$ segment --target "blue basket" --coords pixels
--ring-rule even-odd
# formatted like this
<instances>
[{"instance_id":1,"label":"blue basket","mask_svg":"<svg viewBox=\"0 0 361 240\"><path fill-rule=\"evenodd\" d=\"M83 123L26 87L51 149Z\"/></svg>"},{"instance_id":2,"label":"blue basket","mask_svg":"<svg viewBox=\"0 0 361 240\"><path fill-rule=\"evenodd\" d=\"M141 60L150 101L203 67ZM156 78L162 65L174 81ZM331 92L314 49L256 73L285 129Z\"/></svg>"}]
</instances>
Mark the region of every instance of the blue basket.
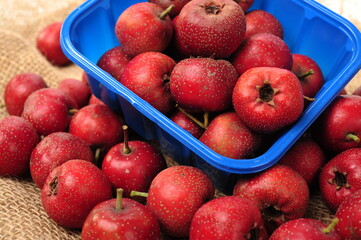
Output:
<instances>
[{"instance_id":1,"label":"blue basket","mask_svg":"<svg viewBox=\"0 0 361 240\"><path fill-rule=\"evenodd\" d=\"M125 1L113 0L89 0L72 12L64 22L61 34L61 45L66 55L87 73L92 90L96 96L100 98L112 108L123 112L127 125L147 140L159 140L162 151L180 164L196 166L207 173L214 181L217 187L224 192L229 192L233 187L238 174L247 174L257 172L268 168L277 162L287 150L291 147L361 68L361 35L359 30L347 20L316 2L312 0L255 0L251 9L262 9L274 14L284 27L285 34L284 39L293 53L298 53L308 55L318 63L325 77L326 82L316 96L316 100L309 105L298 121L286 130L280 136L264 154L251 159L230 159L217 154L154 108L121 84L100 68L96 64L101 55L111 48L120 45L114 34L114 27L117 19L122 12L131 5L142 1L130 0Z\"/></svg>"}]
</instances>

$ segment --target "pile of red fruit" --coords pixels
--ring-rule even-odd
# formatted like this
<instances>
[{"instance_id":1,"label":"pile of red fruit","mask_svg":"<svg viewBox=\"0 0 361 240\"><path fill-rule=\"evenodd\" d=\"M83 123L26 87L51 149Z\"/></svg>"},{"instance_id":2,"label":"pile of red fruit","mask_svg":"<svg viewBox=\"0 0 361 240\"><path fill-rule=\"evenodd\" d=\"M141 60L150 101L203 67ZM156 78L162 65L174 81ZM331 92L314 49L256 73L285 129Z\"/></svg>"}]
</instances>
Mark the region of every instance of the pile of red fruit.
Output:
<instances>
[{"instance_id":1,"label":"pile of red fruit","mask_svg":"<svg viewBox=\"0 0 361 240\"><path fill-rule=\"evenodd\" d=\"M85 77L81 80L65 79L55 88L48 87L43 78L35 73L21 73L9 80L5 88L4 98L9 115L0 121L0 175L5 176L23 176L29 174L37 186L42 189L41 200L47 215L61 226L73 229L82 229L81 239L159 239L163 237L198 239L361 239L361 233L361 153L359 133L361 129L361 97L357 91L352 94L338 96L308 131L273 167L255 174L240 175L230 195L219 196L211 179L201 170L191 166L168 166L164 157L156 145L144 141L127 128L121 114L112 110L93 95ZM284 41L282 25L273 15L262 10L248 11L253 1L214 0L152 1L132 5L120 15L115 27L115 33L121 45L110 49L102 55L97 65L219 154L236 159L257 155L283 129L295 122L323 84L323 74L315 61L304 55L292 53ZM68 63L62 54L59 44L59 24L54 24L51 31L39 33L38 48L48 60L59 65ZM305 217L311 194L319 191L335 217L329 226L319 220Z\"/></svg>"}]
</instances>

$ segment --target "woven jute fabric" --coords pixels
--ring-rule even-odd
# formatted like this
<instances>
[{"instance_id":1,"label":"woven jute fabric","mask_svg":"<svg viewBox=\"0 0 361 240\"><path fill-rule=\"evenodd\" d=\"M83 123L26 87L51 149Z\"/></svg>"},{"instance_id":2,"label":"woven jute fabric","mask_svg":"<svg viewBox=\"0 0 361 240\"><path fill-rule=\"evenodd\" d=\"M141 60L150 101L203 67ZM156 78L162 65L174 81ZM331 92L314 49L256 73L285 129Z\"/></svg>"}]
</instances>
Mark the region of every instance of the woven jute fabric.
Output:
<instances>
[{"instance_id":1,"label":"woven jute fabric","mask_svg":"<svg viewBox=\"0 0 361 240\"><path fill-rule=\"evenodd\" d=\"M50 64L38 51L36 47L36 36L41 29L52 22L63 21L69 13L86 0L64 0L60 1L38 0L0 0L0 118L7 116L3 98L4 87L9 79L17 74L27 72L37 73L42 76L50 87L56 87L58 82L65 78L81 79L82 70L74 64L64 67L57 67ZM20 240L24 239L35 240L52 240L81 239L79 230L66 229L59 226L47 216L41 204L40 195L41 191L32 181L30 177L20 178L0 177L0 240ZM325 205L319 193L315 192L311 196L310 204L306 216L321 220L327 224L332 218L332 214ZM359 75L356 76L345 89L350 92L360 84ZM339 5L334 4L338 1L319 0L335 5L335 11L345 11L345 8L338 9ZM358 19L353 19L348 15L358 25ZM170 165L175 164L169 160ZM217 193L218 197L223 194ZM356 0L354 4L359 4Z\"/></svg>"}]
</instances>

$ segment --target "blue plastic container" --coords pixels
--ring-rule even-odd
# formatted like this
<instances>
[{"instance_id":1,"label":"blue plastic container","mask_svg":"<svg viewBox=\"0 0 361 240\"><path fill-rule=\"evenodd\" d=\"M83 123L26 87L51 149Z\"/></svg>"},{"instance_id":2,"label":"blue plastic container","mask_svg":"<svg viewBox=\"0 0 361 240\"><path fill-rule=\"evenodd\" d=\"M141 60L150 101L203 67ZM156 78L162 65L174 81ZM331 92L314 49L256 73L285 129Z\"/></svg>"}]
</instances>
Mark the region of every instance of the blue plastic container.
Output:
<instances>
[{"instance_id":1,"label":"blue plastic container","mask_svg":"<svg viewBox=\"0 0 361 240\"><path fill-rule=\"evenodd\" d=\"M247 174L257 172L268 168L277 162L282 156L298 139L361 68L361 34L355 26L342 17L316 2L312 0L255 0L251 9L262 9L268 11L276 16L284 27L285 35L284 39L293 53L307 54L321 66L326 82L316 96L316 100L309 105L298 121L285 131L264 154L252 159L232 159L224 157L214 152L136 95L98 67L96 63L103 53L119 44L114 33L115 22L119 16L128 6L142 1L130 0L89 0L72 12L65 21L61 33L61 44L65 54L88 74L90 84L94 94L114 109L122 111L126 122L131 128L146 139L159 141L162 151L180 164L196 166L204 171L212 178L219 189L228 193L233 187L238 174Z\"/></svg>"}]
</instances>

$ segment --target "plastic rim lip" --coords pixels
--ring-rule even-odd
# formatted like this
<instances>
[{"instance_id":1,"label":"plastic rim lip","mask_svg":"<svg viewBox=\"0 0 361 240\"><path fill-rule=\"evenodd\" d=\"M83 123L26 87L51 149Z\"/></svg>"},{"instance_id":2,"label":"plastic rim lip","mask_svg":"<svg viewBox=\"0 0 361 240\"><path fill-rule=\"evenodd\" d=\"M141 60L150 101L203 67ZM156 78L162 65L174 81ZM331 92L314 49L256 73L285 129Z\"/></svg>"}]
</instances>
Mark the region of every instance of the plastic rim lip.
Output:
<instances>
[{"instance_id":1,"label":"plastic rim lip","mask_svg":"<svg viewBox=\"0 0 361 240\"><path fill-rule=\"evenodd\" d=\"M256 172L268 168L278 161L279 159L297 140L320 114L339 92L339 88L343 87L351 80L351 76L355 75L361 68L361 39L359 30L347 20L318 3L312 0L305 0L303 1L317 11L321 10L327 13L327 17L342 23L343 31L347 34L354 44L352 57L348 64L342 69L332 81L327 89L321 93L316 100L302 115L301 120L297 122L274 143L264 154L252 159L232 159L221 156L210 149L176 125L164 115L160 113L149 104L141 99L136 95L118 82L108 74L95 65L81 54L75 47L71 38L72 24L78 20L84 12L96 6L99 2L95 0L88 0L68 15L67 19L64 22L61 32L61 45L67 57L87 72L91 72L93 76L103 85L113 92L124 98L146 117L152 121L163 130L175 138L197 155L208 163L217 168L226 172L237 173L242 174ZM344 81L340 86L338 82L345 76L349 77L348 81ZM322 105L317 103L322 101Z\"/></svg>"}]
</instances>

